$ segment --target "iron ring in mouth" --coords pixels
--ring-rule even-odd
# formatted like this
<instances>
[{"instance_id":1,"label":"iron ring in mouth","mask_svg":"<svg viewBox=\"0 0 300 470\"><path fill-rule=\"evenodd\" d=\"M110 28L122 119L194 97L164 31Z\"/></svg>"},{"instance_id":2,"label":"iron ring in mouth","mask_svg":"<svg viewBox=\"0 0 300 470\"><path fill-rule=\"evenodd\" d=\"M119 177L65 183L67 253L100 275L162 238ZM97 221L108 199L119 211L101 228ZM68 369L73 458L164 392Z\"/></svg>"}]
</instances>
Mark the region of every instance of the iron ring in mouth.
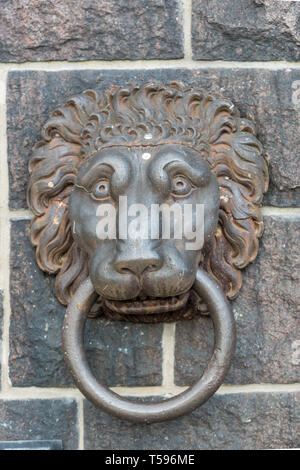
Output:
<instances>
[{"instance_id":1,"label":"iron ring in mouth","mask_svg":"<svg viewBox=\"0 0 300 470\"><path fill-rule=\"evenodd\" d=\"M188 300L190 292L187 292L176 296L164 298L150 298L150 297L141 299L139 298L128 300L123 300L123 301L103 299L104 305L111 311L122 314L128 314L137 315L135 314L147 315L163 313L176 311L184 308Z\"/></svg>"},{"instance_id":2,"label":"iron ring in mouth","mask_svg":"<svg viewBox=\"0 0 300 470\"><path fill-rule=\"evenodd\" d=\"M118 395L107 387L98 382L92 373L87 360L84 345L84 330L89 310L97 298L97 294L89 277L78 287L67 309L63 329L63 349L67 365L77 386L89 401L101 409L119 418L141 423L149 423L160 422L176 418L190 412L207 401L216 391L220 387L231 364L235 346L235 327L234 318L229 304L219 285L202 269L198 268L194 285L194 289L207 305L212 318L215 332L214 351L206 369L198 380L191 386L180 394L155 403L134 402Z\"/></svg>"}]
</instances>

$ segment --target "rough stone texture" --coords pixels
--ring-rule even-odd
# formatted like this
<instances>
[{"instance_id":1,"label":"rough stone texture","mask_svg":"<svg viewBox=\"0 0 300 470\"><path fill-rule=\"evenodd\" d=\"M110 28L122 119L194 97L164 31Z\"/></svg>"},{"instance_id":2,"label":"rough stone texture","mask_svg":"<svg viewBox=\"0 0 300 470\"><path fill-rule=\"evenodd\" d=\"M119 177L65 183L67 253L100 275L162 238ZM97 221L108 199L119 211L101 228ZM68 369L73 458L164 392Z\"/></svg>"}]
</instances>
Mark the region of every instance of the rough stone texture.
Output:
<instances>
[{"instance_id":1,"label":"rough stone texture","mask_svg":"<svg viewBox=\"0 0 300 470\"><path fill-rule=\"evenodd\" d=\"M3 320L3 292L0 288L0 391L1 389L1 373L2 363L1 365L2 357L2 338Z\"/></svg>"},{"instance_id":2,"label":"rough stone texture","mask_svg":"<svg viewBox=\"0 0 300 470\"><path fill-rule=\"evenodd\" d=\"M53 279L41 271L36 264L34 250L31 246L29 239L29 221L16 221L12 223L11 250L11 304L10 339L10 376L13 386L40 386L44 387L65 386L73 386L72 380L64 362L61 347L61 338L62 326L65 309L56 299L53 290ZM156 325L136 325L99 319L89 321L86 334L86 344L91 365L98 379L110 386L132 386L157 385L161 384L161 367L162 355L161 350L162 324Z\"/></svg>"},{"instance_id":3,"label":"rough stone texture","mask_svg":"<svg viewBox=\"0 0 300 470\"><path fill-rule=\"evenodd\" d=\"M97 320L91 320L87 329L86 340L86 347L91 367L96 377L103 382L111 386L135 386L158 385L162 384L162 349L161 344L163 325L159 324L154 325L125 323L123 322L112 322L107 319L99 319Z\"/></svg>"},{"instance_id":4,"label":"rough stone texture","mask_svg":"<svg viewBox=\"0 0 300 470\"><path fill-rule=\"evenodd\" d=\"M299 402L300 395L278 393L274 394L252 394L216 395L195 411L184 417L168 422L146 425L129 423L110 416L98 410L90 402L85 402L84 410L85 422L85 449L144 450L158 449L163 450L187 450L204 449L208 450L253 449L299 448L299 421L297 425L297 411L299 416Z\"/></svg>"},{"instance_id":5,"label":"rough stone texture","mask_svg":"<svg viewBox=\"0 0 300 470\"><path fill-rule=\"evenodd\" d=\"M300 136L299 132L300 108L293 99L293 85L300 76L296 69L288 69L280 71L270 71L259 69L218 69L196 70L168 69L169 70L125 71L97 71L29 72L10 72L8 80L7 108L8 112L8 145L10 180L10 208L15 209L26 208L25 191L28 180L27 166L33 146L40 137L42 126L56 106L65 102L67 98L88 88L103 90L113 84L125 84L129 81L143 81L155 78L165 82L176 80L181 80L192 85L219 92L233 100L240 110L242 115L253 119L257 126L259 137L270 159L270 189L264 201L264 205L291 206L300 205L299 159L300 153Z\"/></svg>"},{"instance_id":6,"label":"rough stone texture","mask_svg":"<svg viewBox=\"0 0 300 470\"><path fill-rule=\"evenodd\" d=\"M50 2L46 0L14 0L10 1L0 0L1 14L0 41L0 62L11 62L62 60L75 61L97 59L145 59L158 58L162 59L179 58L183 56L183 39L181 10L178 0L106 0L60 0Z\"/></svg>"},{"instance_id":7,"label":"rough stone texture","mask_svg":"<svg viewBox=\"0 0 300 470\"><path fill-rule=\"evenodd\" d=\"M71 399L45 400L34 399L32 400L16 400L6 401L0 400L0 441L23 440L62 440L64 450L76 450L78 446L77 411L77 406L75 401Z\"/></svg>"},{"instance_id":8,"label":"rough stone texture","mask_svg":"<svg viewBox=\"0 0 300 470\"><path fill-rule=\"evenodd\" d=\"M278 60L297 61L300 57L300 4L295 1L261 0L221 0L193 0L192 19L192 41L193 55L195 59L218 60L231 60L253 61Z\"/></svg>"},{"instance_id":9,"label":"rough stone texture","mask_svg":"<svg viewBox=\"0 0 300 470\"><path fill-rule=\"evenodd\" d=\"M292 165L295 171L294 176L295 176L294 181L294 185L292 182L294 189L282 191L277 189L272 180L269 186L269 190L264 197L263 203L265 206L286 207L299 207L300 201L300 185L299 178L296 167L300 164L296 161L289 162L292 171ZM272 163L271 165L271 173L272 171ZM289 174L292 175L292 172Z\"/></svg>"},{"instance_id":10,"label":"rough stone texture","mask_svg":"<svg viewBox=\"0 0 300 470\"><path fill-rule=\"evenodd\" d=\"M299 381L300 356L299 327L300 301L300 244L299 239L300 219L272 217L265 217L265 230L257 260L244 271L242 291L239 296L232 304L237 326L237 346L234 360L225 382L235 384L258 383L291 383ZM201 375L209 360L213 346L213 331L211 321L208 317L187 322L178 322L176 326L176 348L175 359L176 369L175 380L178 385L185 385L190 384Z\"/></svg>"}]
</instances>

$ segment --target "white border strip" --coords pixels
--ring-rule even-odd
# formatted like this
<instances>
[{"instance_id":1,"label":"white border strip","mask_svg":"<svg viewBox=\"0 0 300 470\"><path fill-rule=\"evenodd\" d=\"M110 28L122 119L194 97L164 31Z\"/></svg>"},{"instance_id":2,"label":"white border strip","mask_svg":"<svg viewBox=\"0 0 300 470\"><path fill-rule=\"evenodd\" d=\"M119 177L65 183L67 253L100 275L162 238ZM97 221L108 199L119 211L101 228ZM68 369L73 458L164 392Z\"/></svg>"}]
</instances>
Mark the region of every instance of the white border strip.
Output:
<instances>
[{"instance_id":1,"label":"white border strip","mask_svg":"<svg viewBox=\"0 0 300 470\"><path fill-rule=\"evenodd\" d=\"M96 60L92 61L70 62L63 61L41 62L7 63L0 63L0 71L8 72L15 71L49 71L49 72L87 70L101 71L108 70L139 70L172 69L182 68L185 69L197 69L201 70L214 69L248 69L285 70L290 71L293 69L300 70L300 62L274 61L256 61L250 62L214 60L210 61L206 60L193 60L188 58L165 60L160 59L150 60L120 60L108 61Z\"/></svg>"}]
</instances>

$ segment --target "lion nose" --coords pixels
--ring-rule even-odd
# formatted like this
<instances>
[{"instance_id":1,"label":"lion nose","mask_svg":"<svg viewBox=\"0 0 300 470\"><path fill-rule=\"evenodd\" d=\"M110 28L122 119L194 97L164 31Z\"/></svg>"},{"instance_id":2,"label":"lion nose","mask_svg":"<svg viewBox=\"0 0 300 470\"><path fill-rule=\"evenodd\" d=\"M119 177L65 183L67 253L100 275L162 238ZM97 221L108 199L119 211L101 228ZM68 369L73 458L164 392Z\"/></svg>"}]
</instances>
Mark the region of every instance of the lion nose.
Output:
<instances>
[{"instance_id":1,"label":"lion nose","mask_svg":"<svg viewBox=\"0 0 300 470\"><path fill-rule=\"evenodd\" d=\"M127 274L131 273L139 277L146 272L159 270L162 265L162 262L158 254L152 253L144 253L137 256L132 256L131 257L129 253L119 256L115 263L115 270L121 274Z\"/></svg>"}]
</instances>

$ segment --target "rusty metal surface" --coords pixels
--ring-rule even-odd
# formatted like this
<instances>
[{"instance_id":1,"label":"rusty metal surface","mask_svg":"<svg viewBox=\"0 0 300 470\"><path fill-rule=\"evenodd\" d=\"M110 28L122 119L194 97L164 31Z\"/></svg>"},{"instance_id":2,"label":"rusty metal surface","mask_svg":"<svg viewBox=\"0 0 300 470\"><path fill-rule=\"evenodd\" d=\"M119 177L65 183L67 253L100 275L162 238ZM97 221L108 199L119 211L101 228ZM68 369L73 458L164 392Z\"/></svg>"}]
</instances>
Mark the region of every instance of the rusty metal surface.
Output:
<instances>
[{"instance_id":1,"label":"rusty metal surface","mask_svg":"<svg viewBox=\"0 0 300 470\"><path fill-rule=\"evenodd\" d=\"M248 120L241 118L237 109L228 99L176 83L165 85L156 81L139 86L135 84L122 87L113 87L102 94L89 90L72 98L54 112L43 128L43 139L35 148L30 164L31 177L28 190L28 203L35 215L31 230L31 238L36 250L37 261L41 269L56 276L55 291L58 299L67 306L73 294L90 273L99 296L91 311L91 316L105 314L112 319L131 321L172 321L182 318L189 318L206 309L192 309L189 301L183 309L160 308L153 312L153 299L173 297L188 291L188 281L184 287L178 285L175 292L172 286L176 283L176 269L165 270L155 288L146 288L145 295L152 299L143 303L150 315L145 314L145 308L135 304L139 313L133 314L135 305L108 303L123 300L119 293L127 288L124 283L126 276L117 279L115 292L108 296L108 302L102 302L105 293L99 284L92 261L99 247L90 248L81 236L75 236L72 230L74 219L80 225L82 221L77 213L70 217L70 195L74 196L74 204L81 208L86 202L84 191L78 187L78 176L92 159L98 158L97 154L106 155L118 148L126 159L126 152L133 155L141 151L157 151L161 148L173 147L184 152L187 160L194 151L208 166L219 188L218 205L214 199L206 199L205 204L215 204L218 213L217 228L212 227L213 234L207 234L205 246L199 258L199 265L209 273L221 286L229 299L236 298L242 283L241 269L255 259L263 226L260 208L262 197L268 186L268 168L261 144L256 138L253 124ZM147 198L149 205L153 199L153 191L137 178L132 182L134 188L139 188L139 197ZM161 191L157 203L167 199ZM111 253L115 256L113 247L106 247ZM184 265L189 265L184 255L182 261ZM195 276L197 265L192 267ZM151 134L151 143L146 137ZM152 275L153 285L157 283ZM161 286L166 285L163 293Z\"/></svg>"},{"instance_id":2,"label":"rusty metal surface","mask_svg":"<svg viewBox=\"0 0 300 470\"><path fill-rule=\"evenodd\" d=\"M176 418L190 412L201 405L209 399L221 385L230 366L235 347L235 324L230 306L220 287L206 272L198 268L194 288L204 300L208 307L214 325L215 339L214 351L207 368L200 379L184 392L174 397L155 403L143 403L129 400L119 396L103 385L97 382L88 365L84 348L84 329L89 310L95 299L96 295L91 281L88 277L74 295L67 310L63 330L63 346L65 358L74 380L77 386L90 401L103 410L120 418L135 422L148 423L160 422Z\"/></svg>"},{"instance_id":3,"label":"rusty metal surface","mask_svg":"<svg viewBox=\"0 0 300 470\"><path fill-rule=\"evenodd\" d=\"M123 87L112 87L102 94L89 90L72 98L54 112L43 128L43 139L35 148L30 164L31 175L28 190L28 203L34 214L31 230L31 240L36 249L37 262L41 269L56 276L55 291L59 301L68 306L63 331L63 346L66 360L75 382L84 395L98 407L121 418L147 423L169 420L187 413L205 402L220 386L229 368L235 345L235 326L228 300L238 295L242 282L241 269L256 258L263 224L260 208L263 195L268 186L268 165L261 145L256 137L253 124L240 116L233 103L225 98L173 82L167 86L156 81L140 85L130 84ZM120 397L96 381L89 368L85 354L83 340L84 327L87 317L105 315L112 320L148 322L187 320L199 314L210 314L213 320L215 333L214 353L203 376L183 394L158 403L136 403ZM194 249L188 249L189 232L178 238L162 236L161 218L154 221L148 215L154 206L171 208L175 202L180 208L193 207L189 226L195 225L196 205L203 207L202 242ZM147 210L140 223L147 226L147 237L142 237L135 226L133 236L121 237L123 223L119 217L114 237L98 237L99 210L108 205L117 214L122 213L121 200L123 196L131 207L138 204Z\"/></svg>"}]
</instances>

